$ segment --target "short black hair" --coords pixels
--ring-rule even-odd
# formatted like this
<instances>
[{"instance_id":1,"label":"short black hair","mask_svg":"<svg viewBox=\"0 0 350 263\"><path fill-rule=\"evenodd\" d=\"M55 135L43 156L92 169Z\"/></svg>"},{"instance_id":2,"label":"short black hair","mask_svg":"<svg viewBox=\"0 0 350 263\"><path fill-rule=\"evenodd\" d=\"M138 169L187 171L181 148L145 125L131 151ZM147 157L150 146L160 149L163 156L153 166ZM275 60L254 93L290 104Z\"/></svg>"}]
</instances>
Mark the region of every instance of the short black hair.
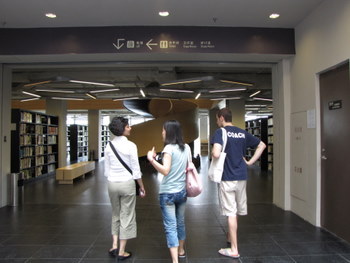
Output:
<instances>
[{"instance_id":1,"label":"short black hair","mask_svg":"<svg viewBox=\"0 0 350 263\"><path fill-rule=\"evenodd\" d=\"M169 120L164 123L163 127L166 133L165 136L164 144L166 145L169 144L178 144L182 152L184 149L185 148L183 139L181 126L179 122L175 120Z\"/></svg>"},{"instance_id":2,"label":"short black hair","mask_svg":"<svg viewBox=\"0 0 350 263\"><path fill-rule=\"evenodd\" d=\"M125 128L128 124L128 119L127 119L123 117L114 117L110 123L109 126L109 128L113 135L118 136L119 136L123 135Z\"/></svg>"},{"instance_id":3,"label":"short black hair","mask_svg":"<svg viewBox=\"0 0 350 263\"><path fill-rule=\"evenodd\" d=\"M217 117L220 118L222 116L224 118L225 122L232 122L232 114L231 110L230 110L227 108L224 108L220 109L217 113Z\"/></svg>"}]
</instances>

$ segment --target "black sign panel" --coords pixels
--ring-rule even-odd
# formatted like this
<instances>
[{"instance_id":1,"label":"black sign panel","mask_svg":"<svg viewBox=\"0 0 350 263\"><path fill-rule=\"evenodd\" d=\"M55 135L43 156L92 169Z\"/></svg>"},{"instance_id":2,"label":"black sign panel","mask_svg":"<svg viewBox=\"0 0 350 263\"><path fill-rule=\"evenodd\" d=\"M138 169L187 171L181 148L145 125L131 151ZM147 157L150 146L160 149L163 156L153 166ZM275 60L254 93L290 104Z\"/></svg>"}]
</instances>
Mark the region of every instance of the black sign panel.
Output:
<instances>
[{"instance_id":1,"label":"black sign panel","mask_svg":"<svg viewBox=\"0 0 350 263\"><path fill-rule=\"evenodd\" d=\"M328 106L329 110L334 110L343 108L342 107L342 100L335 100L337 101L332 101L328 103Z\"/></svg>"},{"instance_id":2,"label":"black sign panel","mask_svg":"<svg viewBox=\"0 0 350 263\"><path fill-rule=\"evenodd\" d=\"M70 54L115 53L209 53L279 54L295 54L294 37L294 29L274 28L240 28L218 27L165 27L160 26L152 27L147 26L143 27L140 26L132 27L123 26L125 27L100 27L78 28L47 28L25 29L0 29L1 40L0 43L0 55Z\"/></svg>"}]
</instances>

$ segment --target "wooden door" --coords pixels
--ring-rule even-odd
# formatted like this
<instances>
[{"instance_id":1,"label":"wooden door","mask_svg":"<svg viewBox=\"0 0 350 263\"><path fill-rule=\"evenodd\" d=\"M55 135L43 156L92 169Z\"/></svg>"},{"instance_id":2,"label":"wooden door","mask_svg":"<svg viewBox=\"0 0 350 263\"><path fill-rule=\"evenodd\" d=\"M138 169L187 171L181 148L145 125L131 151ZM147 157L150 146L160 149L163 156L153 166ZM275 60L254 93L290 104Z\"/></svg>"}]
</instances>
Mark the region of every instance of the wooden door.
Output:
<instances>
[{"instance_id":1,"label":"wooden door","mask_svg":"<svg viewBox=\"0 0 350 263\"><path fill-rule=\"evenodd\" d=\"M350 93L349 70L349 63L345 64L320 75L321 123L321 174L321 226L350 242L350 229L349 225L350 219L350 126Z\"/></svg>"}]
</instances>

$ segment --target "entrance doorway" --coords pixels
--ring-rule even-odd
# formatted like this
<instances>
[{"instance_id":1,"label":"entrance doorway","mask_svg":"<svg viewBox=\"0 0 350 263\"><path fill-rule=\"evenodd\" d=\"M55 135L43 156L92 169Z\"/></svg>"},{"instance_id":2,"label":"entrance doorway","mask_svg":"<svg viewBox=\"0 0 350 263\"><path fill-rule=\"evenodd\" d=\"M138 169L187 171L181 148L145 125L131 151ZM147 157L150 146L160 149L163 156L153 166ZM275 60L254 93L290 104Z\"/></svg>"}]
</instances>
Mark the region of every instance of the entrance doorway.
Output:
<instances>
[{"instance_id":1,"label":"entrance doorway","mask_svg":"<svg viewBox=\"0 0 350 263\"><path fill-rule=\"evenodd\" d=\"M349 197L350 179L350 163L348 159L350 151L349 147L350 139L350 124L349 120L350 112L350 92L349 69L349 63L347 63L320 75L321 125L321 154L322 158L321 167L321 226L350 242L350 229L348 225L350 221Z\"/></svg>"}]
</instances>

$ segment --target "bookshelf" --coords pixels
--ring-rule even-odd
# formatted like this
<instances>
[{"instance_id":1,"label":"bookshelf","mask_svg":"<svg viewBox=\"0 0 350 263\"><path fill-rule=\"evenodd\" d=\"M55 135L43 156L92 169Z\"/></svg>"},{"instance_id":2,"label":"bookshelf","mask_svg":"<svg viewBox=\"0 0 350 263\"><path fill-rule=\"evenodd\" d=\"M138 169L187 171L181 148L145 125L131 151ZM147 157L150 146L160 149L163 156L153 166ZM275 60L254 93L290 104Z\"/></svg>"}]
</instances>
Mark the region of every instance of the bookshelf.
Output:
<instances>
[{"instance_id":1,"label":"bookshelf","mask_svg":"<svg viewBox=\"0 0 350 263\"><path fill-rule=\"evenodd\" d=\"M101 128L101 157L104 157L104 152L105 148L108 143L110 139L110 133L109 129L107 125L102 125Z\"/></svg>"},{"instance_id":2,"label":"bookshelf","mask_svg":"<svg viewBox=\"0 0 350 263\"><path fill-rule=\"evenodd\" d=\"M86 161L88 158L88 126L82 125L78 125L74 124L69 126L69 136L70 156L70 160L73 161Z\"/></svg>"},{"instance_id":3,"label":"bookshelf","mask_svg":"<svg viewBox=\"0 0 350 263\"><path fill-rule=\"evenodd\" d=\"M267 145L268 163L268 169L269 171L273 171L273 119L274 118L270 117L268 119L268 136Z\"/></svg>"},{"instance_id":4,"label":"bookshelf","mask_svg":"<svg viewBox=\"0 0 350 263\"><path fill-rule=\"evenodd\" d=\"M24 182L26 182L49 175L54 174L58 164L58 117L36 112L18 109L12 109L11 120L13 126L14 126L11 132L11 173L22 173L23 175Z\"/></svg>"},{"instance_id":5,"label":"bookshelf","mask_svg":"<svg viewBox=\"0 0 350 263\"><path fill-rule=\"evenodd\" d=\"M250 133L257 137L267 145L268 138L267 133L268 135L268 129L267 124L268 120L265 118L261 118L263 119L259 119L248 121L246 123L246 130ZM261 156L260 159L255 163L260 166L262 170L268 170L268 156L267 151L264 151ZM248 160L253 156L255 149L248 149L247 152L246 157Z\"/></svg>"}]
</instances>

